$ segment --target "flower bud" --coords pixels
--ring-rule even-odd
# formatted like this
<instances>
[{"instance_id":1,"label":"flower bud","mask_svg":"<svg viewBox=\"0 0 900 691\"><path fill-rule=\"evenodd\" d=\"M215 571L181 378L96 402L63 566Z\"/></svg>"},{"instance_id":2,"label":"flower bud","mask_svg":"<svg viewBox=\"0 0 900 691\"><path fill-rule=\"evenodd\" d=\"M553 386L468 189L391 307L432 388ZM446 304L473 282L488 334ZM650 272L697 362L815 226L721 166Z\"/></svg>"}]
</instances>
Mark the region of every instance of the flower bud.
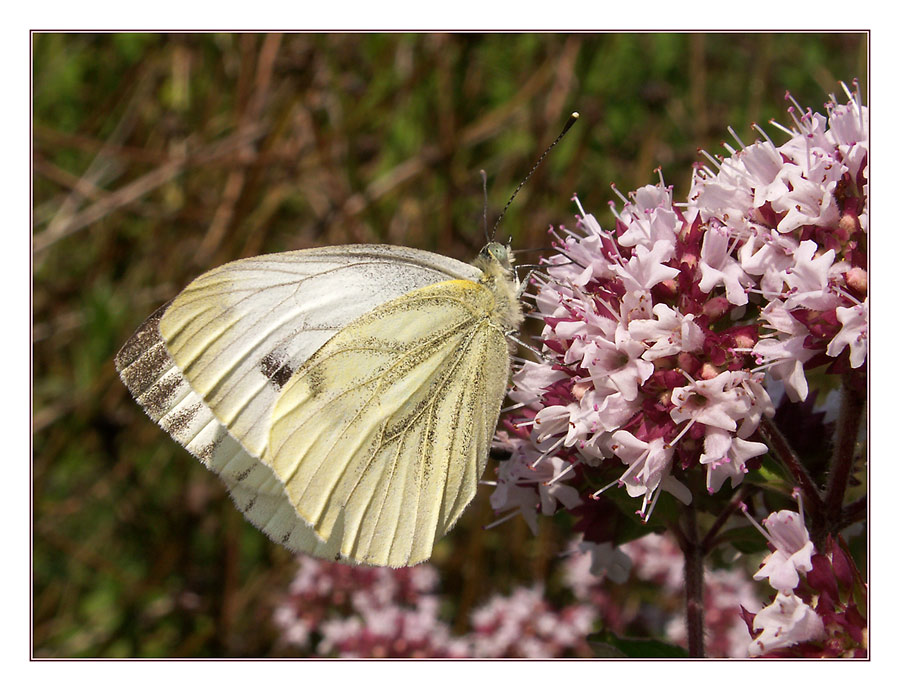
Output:
<instances>
[{"instance_id":1,"label":"flower bud","mask_svg":"<svg viewBox=\"0 0 900 691\"><path fill-rule=\"evenodd\" d=\"M854 267L845 272L845 280L848 287L861 294L867 294L868 282L866 270L859 267Z\"/></svg>"}]
</instances>

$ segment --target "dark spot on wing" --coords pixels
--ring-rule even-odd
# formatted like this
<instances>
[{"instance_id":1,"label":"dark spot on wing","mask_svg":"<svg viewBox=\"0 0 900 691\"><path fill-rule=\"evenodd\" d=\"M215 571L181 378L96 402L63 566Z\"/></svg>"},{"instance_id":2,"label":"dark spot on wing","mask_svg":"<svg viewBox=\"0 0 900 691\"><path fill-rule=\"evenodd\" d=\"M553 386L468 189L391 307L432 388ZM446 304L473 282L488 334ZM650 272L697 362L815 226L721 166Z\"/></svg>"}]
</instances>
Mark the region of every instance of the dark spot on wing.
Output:
<instances>
[{"instance_id":1,"label":"dark spot on wing","mask_svg":"<svg viewBox=\"0 0 900 691\"><path fill-rule=\"evenodd\" d=\"M216 430L215 438L209 443L200 448L195 452L197 456L205 465L209 465L213 460L215 454L219 446L226 437L227 434L224 428L220 427Z\"/></svg>"},{"instance_id":2,"label":"dark spot on wing","mask_svg":"<svg viewBox=\"0 0 900 691\"><path fill-rule=\"evenodd\" d=\"M247 478L252 471L253 467L251 466L245 469L238 474L235 478L237 482L241 482Z\"/></svg>"},{"instance_id":3,"label":"dark spot on wing","mask_svg":"<svg viewBox=\"0 0 900 691\"><path fill-rule=\"evenodd\" d=\"M140 357L157 342L161 340L159 332L159 323L165 311L171 303L171 301L162 306L146 319L122 347L114 359L117 371L121 371Z\"/></svg>"},{"instance_id":4,"label":"dark spot on wing","mask_svg":"<svg viewBox=\"0 0 900 691\"><path fill-rule=\"evenodd\" d=\"M123 381L134 396L138 397L153 386L166 371L171 368L172 362L162 342L158 341L151 345L126 367L119 372Z\"/></svg>"},{"instance_id":5,"label":"dark spot on wing","mask_svg":"<svg viewBox=\"0 0 900 691\"><path fill-rule=\"evenodd\" d=\"M204 446L196 451L196 455L205 465L209 464L219 443L217 440Z\"/></svg>"},{"instance_id":6,"label":"dark spot on wing","mask_svg":"<svg viewBox=\"0 0 900 691\"><path fill-rule=\"evenodd\" d=\"M182 376L168 376L161 380L156 384L137 396L138 400L145 409L149 417L154 420L158 420L166 414L170 409L170 401L175 393L184 382ZM129 386L130 390L135 390Z\"/></svg>"},{"instance_id":7,"label":"dark spot on wing","mask_svg":"<svg viewBox=\"0 0 900 691\"><path fill-rule=\"evenodd\" d=\"M279 390L289 381L294 372L293 368L286 362L287 358L285 352L276 350L263 357L259 364L259 368L262 374Z\"/></svg>"},{"instance_id":8,"label":"dark spot on wing","mask_svg":"<svg viewBox=\"0 0 900 691\"><path fill-rule=\"evenodd\" d=\"M177 439L188 426L197 414L202 409L203 404L199 402L177 412L168 420L165 428L171 435Z\"/></svg>"}]
</instances>

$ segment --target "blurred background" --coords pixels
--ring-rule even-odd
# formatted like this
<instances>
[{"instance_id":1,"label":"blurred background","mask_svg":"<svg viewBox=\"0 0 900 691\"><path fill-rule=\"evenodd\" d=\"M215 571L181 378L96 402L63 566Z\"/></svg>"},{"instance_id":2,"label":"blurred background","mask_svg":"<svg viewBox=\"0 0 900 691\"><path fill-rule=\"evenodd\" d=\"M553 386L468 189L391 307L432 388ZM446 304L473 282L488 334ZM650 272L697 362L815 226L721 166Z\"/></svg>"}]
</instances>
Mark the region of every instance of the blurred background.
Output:
<instances>
[{"instance_id":1,"label":"blurred background","mask_svg":"<svg viewBox=\"0 0 900 691\"><path fill-rule=\"evenodd\" d=\"M489 223L574 109L582 118L519 194L497 233L519 250L546 247L548 226L574 223L572 193L607 226L612 182L623 192L657 181L660 166L678 201L686 196L698 148L719 153L729 125L748 143L755 139L750 123L788 122L784 92L814 109L856 77L867 102L866 34L794 34L33 34L33 654L37 657L309 655L288 645L273 618L298 570L295 558L244 521L218 480L147 418L117 378L112 356L144 318L203 271L233 259L262 253L353 242L382 242L419 247L469 261L484 243L480 169L487 171ZM555 568L573 530L566 518L544 519L535 538L521 519L484 531L493 518L485 487L459 524L437 547L431 563L439 577L440 617L455 634L464 634L474 608L519 586L543 582L547 600L571 598Z\"/></svg>"}]
</instances>

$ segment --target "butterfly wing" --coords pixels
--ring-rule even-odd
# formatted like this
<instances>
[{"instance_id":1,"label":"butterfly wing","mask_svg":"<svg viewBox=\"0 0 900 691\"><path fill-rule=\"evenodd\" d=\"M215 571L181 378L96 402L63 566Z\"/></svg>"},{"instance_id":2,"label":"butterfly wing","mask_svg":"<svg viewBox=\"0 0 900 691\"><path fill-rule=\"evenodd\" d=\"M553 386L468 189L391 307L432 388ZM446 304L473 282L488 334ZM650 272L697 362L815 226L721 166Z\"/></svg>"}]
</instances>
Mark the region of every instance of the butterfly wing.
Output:
<instances>
[{"instance_id":1,"label":"butterfly wing","mask_svg":"<svg viewBox=\"0 0 900 691\"><path fill-rule=\"evenodd\" d=\"M504 329L497 316L495 297L483 284L457 279L420 288L373 309L337 333L296 371L283 389L274 410L269 441L264 459L282 482L293 506L325 542L339 541L341 553L352 560L371 564L401 566L429 558L434 542L451 528L473 497L485 465L509 374L509 355Z\"/></svg>"},{"instance_id":2,"label":"butterfly wing","mask_svg":"<svg viewBox=\"0 0 900 691\"><path fill-rule=\"evenodd\" d=\"M295 551L303 551L321 557L332 557L339 551L336 545L323 543L316 534L296 513L286 497L281 483L266 465L248 454L240 444L216 418L200 396L193 391L168 353L157 326L168 304L149 317L122 348L116 358L116 366L125 384L150 417L190 452L221 477L236 504L251 522L273 540Z\"/></svg>"},{"instance_id":3,"label":"butterfly wing","mask_svg":"<svg viewBox=\"0 0 900 691\"><path fill-rule=\"evenodd\" d=\"M371 308L415 288L451 278L474 276L478 272L467 264L422 251L378 245L362 245L299 251L242 260L225 265L198 278L181 295L149 317L116 355L116 367L127 387L152 419L223 479L235 502L248 519L274 540L294 550L332 558L339 552L333 541L322 541L295 512L278 477L259 459L268 437L269 420L282 386L302 363L345 324Z\"/></svg>"},{"instance_id":4,"label":"butterfly wing","mask_svg":"<svg viewBox=\"0 0 900 691\"><path fill-rule=\"evenodd\" d=\"M172 358L192 388L251 455L261 457L268 437L268 420L281 387L295 370L346 324L378 305L422 286L453 278L471 278L477 271L467 264L426 252L386 246L347 246L282 253L232 262L202 275L178 295L162 316L158 327Z\"/></svg>"}]
</instances>

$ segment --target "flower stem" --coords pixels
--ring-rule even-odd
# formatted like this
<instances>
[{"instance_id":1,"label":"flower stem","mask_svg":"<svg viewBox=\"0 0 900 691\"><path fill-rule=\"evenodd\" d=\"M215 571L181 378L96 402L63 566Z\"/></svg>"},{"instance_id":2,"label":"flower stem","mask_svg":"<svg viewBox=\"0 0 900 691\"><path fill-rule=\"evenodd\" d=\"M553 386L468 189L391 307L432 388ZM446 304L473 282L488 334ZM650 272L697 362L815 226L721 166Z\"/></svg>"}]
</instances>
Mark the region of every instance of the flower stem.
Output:
<instances>
[{"instance_id":1,"label":"flower stem","mask_svg":"<svg viewBox=\"0 0 900 691\"><path fill-rule=\"evenodd\" d=\"M841 407L838 419L834 452L831 462L824 502L826 521L830 524L840 521L843 500L853 464L855 447L858 439L860 423L865 412L865 389L860 390L845 376L842 391Z\"/></svg>"},{"instance_id":2,"label":"flower stem","mask_svg":"<svg viewBox=\"0 0 900 691\"><path fill-rule=\"evenodd\" d=\"M696 658L705 657L704 648L703 560L704 556L703 548L698 532L695 507L691 505L684 508L683 530L679 534L679 540L684 556L686 622L689 656Z\"/></svg>"},{"instance_id":3,"label":"flower stem","mask_svg":"<svg viewBox=\"0 0 900 691\"><path fill-rule=\"evenodd\" d=\"M812 520L818 520L822 514L822 499L818 488L788 441L771 419L763 417L758 431L763 440L776 457L787 469L796 483L802 491L808 512Z\"/></svg>"},{"instance_id":4,"label":"flower stem","mask_svg":"<svg viewBox=\"0 0 900 691\"><path fill-rule=\"evenodd\" d=\"M838 532L849 526L866 519L868 512L868 497L863 497L849 504L842 509L841 518L838 524L834 526L833 531Z\"/></svg>"},{"instance_id":5,"label":"flower stem","mask_svg":"<svg viewBox=\"0 0 900 691\"><path fill-rule=\"evenodd\" d=\"M734 513L739 510L740 506L745 500L749 491L746 485L741 485L740 489L736 492L734 497L725 508L717 517L714 523L701 542L701 547L703 554L709 553L717 543L716 537L721 529Z\"/></svg>"}]
</instances>

